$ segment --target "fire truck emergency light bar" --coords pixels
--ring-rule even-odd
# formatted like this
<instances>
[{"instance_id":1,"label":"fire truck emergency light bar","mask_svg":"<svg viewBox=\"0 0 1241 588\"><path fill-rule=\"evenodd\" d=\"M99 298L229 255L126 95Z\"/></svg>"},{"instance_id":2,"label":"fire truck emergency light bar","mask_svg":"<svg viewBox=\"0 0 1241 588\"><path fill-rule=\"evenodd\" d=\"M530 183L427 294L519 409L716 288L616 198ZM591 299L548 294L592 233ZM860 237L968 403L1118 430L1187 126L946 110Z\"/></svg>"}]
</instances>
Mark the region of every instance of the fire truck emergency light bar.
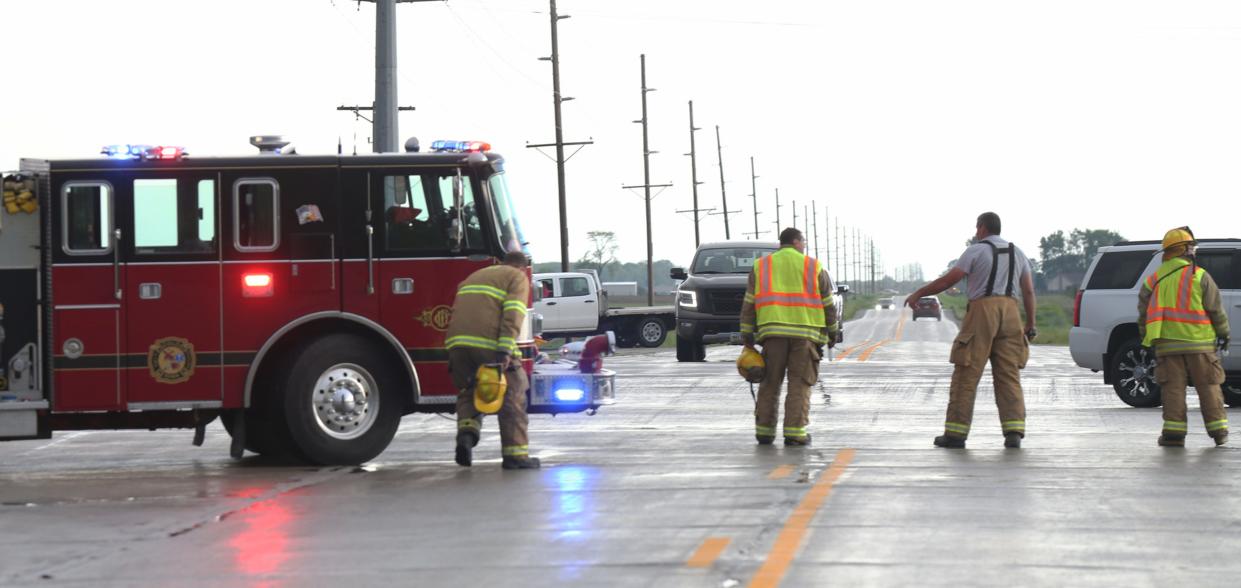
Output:
<instances>
[{"instance_id":1,"label":"fire truck emergency light bar","mask_svg":"<svg viewBox=\"0 0 1241 588\"><path fill-rule=\"evenodd\" d=\"M453 153L488 152L491 148L489 143L478 141L460 141L438 140L431 143L430 152Z\"/></svg>"},{"instance_id":2,"label":"fire truck emergency light bar","mask_svg":"<svg viewBox=\"0 0 1241 588\"><path fill-rule=\"evenodd\" d=\"M189 155L183 147L173 146L161 146L118 144L105 146L101 149L101 153L109 157L121 159L180 159Z\"/></svg>"}]
</instances>

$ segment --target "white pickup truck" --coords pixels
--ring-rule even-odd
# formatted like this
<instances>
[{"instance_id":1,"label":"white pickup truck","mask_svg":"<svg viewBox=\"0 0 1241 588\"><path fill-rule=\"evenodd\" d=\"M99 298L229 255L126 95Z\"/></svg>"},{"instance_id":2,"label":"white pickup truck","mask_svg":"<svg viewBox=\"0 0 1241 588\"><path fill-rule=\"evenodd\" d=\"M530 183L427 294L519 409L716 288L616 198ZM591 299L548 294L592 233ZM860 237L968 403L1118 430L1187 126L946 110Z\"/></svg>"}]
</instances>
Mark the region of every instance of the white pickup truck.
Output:
<instances>
[{"instance_id":1,"label":"white pickup truck","mask_svg":"<svg viewBox=\"0 0 1241 588\"><path fill-rule=\"evenodd\" d=\"M539 273L533 275L534 289L534 312L542 316L542 333L544 338L561 337L583 337L611 331L615 333L618 347L657 347L663 344L668 332L675 323L675 310L673 306L650 306L623 308L608 308L607 295L596 275L592 273L567 272L563 273Z\"/></svg>"}]
</instances>

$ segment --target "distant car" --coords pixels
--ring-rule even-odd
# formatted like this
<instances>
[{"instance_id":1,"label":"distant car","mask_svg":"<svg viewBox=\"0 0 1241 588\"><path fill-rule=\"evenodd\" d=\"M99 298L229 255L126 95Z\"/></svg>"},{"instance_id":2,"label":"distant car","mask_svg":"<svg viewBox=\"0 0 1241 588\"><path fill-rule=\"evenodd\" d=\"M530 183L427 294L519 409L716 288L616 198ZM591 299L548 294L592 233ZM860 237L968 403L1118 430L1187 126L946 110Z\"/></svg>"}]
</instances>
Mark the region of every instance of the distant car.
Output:
<instances>
[{"instance_id":1,"label":"distant car","mask_svg":"<svg viewBox=\"0 0 1241 588\"><path fill-rule=\"evenodd\" d=\"M887 297L879 299L879 304L882 309L889 309L893 307L895 303L893 297Z\"/></svg>"},{"instance_id":2,"label":"distant car","mask_svg":"<svg viewBox=\"0 0 1241 588\"><path fill-rule=\"evenodd\" d=\"M937 321L942 319L942 309L938 298L934 296L928 296L920 298L915 305L913 312L913 319L934 317Z\"/></svg>"}]
</instances>

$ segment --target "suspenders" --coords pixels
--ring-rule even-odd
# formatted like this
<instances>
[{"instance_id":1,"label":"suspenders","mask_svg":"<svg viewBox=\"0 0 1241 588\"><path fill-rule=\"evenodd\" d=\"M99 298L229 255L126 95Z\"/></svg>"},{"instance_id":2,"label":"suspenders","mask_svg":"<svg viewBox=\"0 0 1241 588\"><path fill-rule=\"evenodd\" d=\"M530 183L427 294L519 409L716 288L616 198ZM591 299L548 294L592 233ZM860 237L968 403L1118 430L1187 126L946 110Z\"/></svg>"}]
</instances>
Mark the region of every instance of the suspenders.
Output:
<instances>
[{"instance_id":1,"label":"suspenders","mask_svg":"<svg viewBox=\"0 0 1241 588\"><path fill-rule=\"evenodd\" d=\"M990 246L992 253L992 265L986 289L984 296L992 296L994 292L995 281L996 281L999 256L1001 250L993 243L986 240L980 242ZM1011 242L1006 249L1008 260L1008 282L1005 296L1013 296L1015 269L1015 247Z\"/></svg>"}]
</instances>

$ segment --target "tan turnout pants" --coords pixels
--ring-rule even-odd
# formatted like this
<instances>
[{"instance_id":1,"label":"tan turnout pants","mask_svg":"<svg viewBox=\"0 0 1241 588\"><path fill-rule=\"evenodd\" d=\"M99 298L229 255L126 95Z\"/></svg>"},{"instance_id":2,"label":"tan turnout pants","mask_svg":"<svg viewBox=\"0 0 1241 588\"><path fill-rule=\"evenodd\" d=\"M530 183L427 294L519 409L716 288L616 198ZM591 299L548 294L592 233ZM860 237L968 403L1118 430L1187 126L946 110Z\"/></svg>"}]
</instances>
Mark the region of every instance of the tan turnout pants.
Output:
<instances>
[{"instance_id":1,"label":"tan turnout pants","mask_svg":"<svg viewBox=\"0 0 1241 588\"><path fill-rule=\"evenodd\" d=\"M504 401L498 415L503 455L521 457L528 456L528 416L526 412L528 381L525 371L517 358L513 358L505 375L507 384ZM449 350L449 368L453 384L458 391L456 406L458 431L469 431L477 435L481 434L483 415L475 409L473 396L472 383L478 367L495 361L495 352L477 349L457 348Z\"/></svg>"},{"instance_id":2,"label":"tan turnout pants","mask_svg":"<svg viewBox=\"0 0 1241 588\"><path fill-rule=\"evenodd\" d=\"M1210 437L1226 436L1228 432L1228 422L1220 385L1225 381L1225 374L1216 353L1192 353L1163 356L1158 357L1155 376L1162 392L1164 422L1162 431L1165 436L1173 438L1184 438L1188 430L1186 399L1188 383L1192 381L1198 395L1205 427Z\"/></svg>"},{"instance_id":3,"label":"tan turnout pants","mask_svg":"<svg viewBox=\"0 0 1241 588\"><path fill-rule=\"evenodd\" d=\"M813 342L798 338L768 337L761 342L765 366L765 377L759 387L755 412L757 437L775 439L781 386L787 373L788 389L785 401L783 436L787 438L806 439L809 419L810 395L811 387L817 382L820 357Z\"/></svg>"},{"instance_id":4,"label":"tan turnout pants","mask_svg":"<svg viewBox=\"0 0 1241 588\"><path fill-rule=\"evenodd\" d=\"M950 360L955 366L951 381L945 428L946 436L967 439L970 430L978 385L987 362L991 363L996 400L1003 433L1015 432L1025 437L1025 410L1019 370L1025 367L1029 353L1016 298L1007 296L992 296L971 301L951 351Z\"/></svg>"}]
</instances>

